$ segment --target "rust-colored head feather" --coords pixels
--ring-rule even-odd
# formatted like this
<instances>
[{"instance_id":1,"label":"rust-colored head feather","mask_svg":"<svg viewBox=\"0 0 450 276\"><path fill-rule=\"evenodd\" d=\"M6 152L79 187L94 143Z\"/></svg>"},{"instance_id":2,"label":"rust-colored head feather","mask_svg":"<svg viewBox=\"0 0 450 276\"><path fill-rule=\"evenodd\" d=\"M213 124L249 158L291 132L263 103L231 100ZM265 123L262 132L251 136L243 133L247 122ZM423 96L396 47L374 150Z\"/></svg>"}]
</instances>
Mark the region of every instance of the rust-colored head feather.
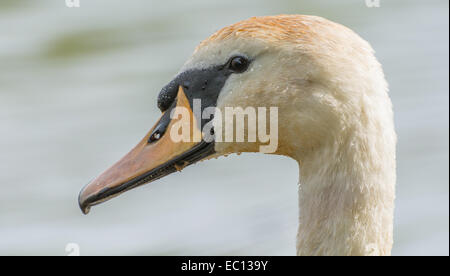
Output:
<instances>
[{"instance_id":1,"label":"rust-colored head feather","mask_svg":"<svg viewBox=\"0 0 450 276\"><path fill-rule=\"evenodd\" d=\"M197 49L213 42L217 42L233 38L249 38L262 40L273 43L279 42L288 43L290 42L295 43L308 41L312 41L314 37L322 37L335 31L343 31L347 32L350 30L341 25L316 16L302 15L279 15L275 16L269 16L253 17L236 23L221 29L199 44Z\"/></svg>"}]
</instances>

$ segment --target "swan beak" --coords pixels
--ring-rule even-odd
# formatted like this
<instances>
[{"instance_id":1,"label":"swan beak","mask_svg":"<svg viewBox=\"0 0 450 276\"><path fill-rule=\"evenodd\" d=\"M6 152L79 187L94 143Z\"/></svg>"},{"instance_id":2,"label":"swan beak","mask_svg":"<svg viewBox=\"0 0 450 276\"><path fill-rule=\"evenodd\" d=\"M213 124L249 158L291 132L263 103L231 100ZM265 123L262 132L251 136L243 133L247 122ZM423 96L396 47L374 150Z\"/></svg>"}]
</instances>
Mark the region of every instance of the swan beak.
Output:
<instances>
[{"instance_id":1,"label":"swan beak","mask_svg":"<svg viewBox=\"0 0 450 276\"><path fill-rule=\"evenodd\" d=\"M96 205L117 196L126 191L168 175L200 160L214 153L214 142L208 143L203 140L201 130L193 115L192 109L188 100L183 90L180 85L176 100L173 104L171 109L165 111L158 122L138 144L127 154L119 161L96 178L82 189L79 195L79 206L84 214L88 213L91 206ZM171 131L174 126L178 127L186 122L190 124L190 139L174 142L177 139L172 139ZM171 119L170 112L175 107L182 107L189 111L189 121L180 121L186 120L186 116L179 117Z\"/></svg>"}]
</instances>

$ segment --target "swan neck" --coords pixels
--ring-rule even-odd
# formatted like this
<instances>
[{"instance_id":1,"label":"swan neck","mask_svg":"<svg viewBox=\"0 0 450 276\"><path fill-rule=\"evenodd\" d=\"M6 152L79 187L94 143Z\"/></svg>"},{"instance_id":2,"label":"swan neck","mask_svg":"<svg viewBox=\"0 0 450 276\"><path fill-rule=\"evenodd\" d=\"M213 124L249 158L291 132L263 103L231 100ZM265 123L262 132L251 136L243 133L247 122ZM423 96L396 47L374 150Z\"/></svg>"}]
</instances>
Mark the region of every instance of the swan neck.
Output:
<instances>
[{"instance_id":1,"label":"swan neck","mask_svg":"<svg viewBox=\"0 0 450 276\"><path fill-rule=\"evenodd\" d=\"M297 254L302 255L389 255L392 247L395 182L395 138L389 139L392 135L382 133L378 136L373 135L370 139L354 134L348 143L333 144L300 161L300 176L299 199L300 210L299 227L297 242Z\"/></svg>"}]
</instances>

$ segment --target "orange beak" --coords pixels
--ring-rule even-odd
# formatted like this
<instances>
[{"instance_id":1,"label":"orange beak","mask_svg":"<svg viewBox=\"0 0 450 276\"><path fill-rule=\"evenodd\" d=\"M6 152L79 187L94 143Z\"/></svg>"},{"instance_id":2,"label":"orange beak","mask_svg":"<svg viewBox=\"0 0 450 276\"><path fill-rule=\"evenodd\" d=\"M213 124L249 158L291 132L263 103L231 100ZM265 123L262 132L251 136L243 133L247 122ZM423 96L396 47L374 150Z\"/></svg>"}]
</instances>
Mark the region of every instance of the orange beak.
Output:
<instances>
[{"instance_id":1,"label":"orange beak","mask_svg":"<svg viewBox=\"0 0 450 276\"><path fill-rule=\"evenodd\" d=\"M214 153L214 144L203 141L200 126L196 121L188 100L183 90L180 85L176 100L176 108L183 108L188 116L181 116L181 118L170 118L170 113L172 109L165 111L158 122L140 142L127 154L115 164L82 189L79 196L79 204L82 211L86 215L89 211L91 206L96 205L119 195L124 192L149 182L153 181L171 173L179 170ZM188 138L183 141L176 141L172 134L177 132L181 124L188 124L190 129ZM162 125L164 129L163 132L158 132Z\"/></svg>"}]
</instances>

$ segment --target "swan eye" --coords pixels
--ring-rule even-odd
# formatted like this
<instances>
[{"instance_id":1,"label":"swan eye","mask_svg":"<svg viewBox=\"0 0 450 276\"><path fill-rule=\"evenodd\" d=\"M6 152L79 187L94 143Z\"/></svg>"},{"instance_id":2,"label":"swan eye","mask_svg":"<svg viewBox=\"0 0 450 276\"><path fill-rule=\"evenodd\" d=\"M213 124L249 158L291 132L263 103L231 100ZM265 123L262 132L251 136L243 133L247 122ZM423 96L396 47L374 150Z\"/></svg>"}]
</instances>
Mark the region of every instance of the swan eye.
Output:
<instances>
[{"instance_id":1,"label":"swan eye","mask_svg":"<svg viewBox=\"0 0 450 276\"><path fill-rule=\"evenodd\" d=\"M232 58L229 63L229 69L236 73L241 73L247 70L248 67L250 62L249 61L247 58L241 56L237 56Z\"/></svg>"}]
</instances>

